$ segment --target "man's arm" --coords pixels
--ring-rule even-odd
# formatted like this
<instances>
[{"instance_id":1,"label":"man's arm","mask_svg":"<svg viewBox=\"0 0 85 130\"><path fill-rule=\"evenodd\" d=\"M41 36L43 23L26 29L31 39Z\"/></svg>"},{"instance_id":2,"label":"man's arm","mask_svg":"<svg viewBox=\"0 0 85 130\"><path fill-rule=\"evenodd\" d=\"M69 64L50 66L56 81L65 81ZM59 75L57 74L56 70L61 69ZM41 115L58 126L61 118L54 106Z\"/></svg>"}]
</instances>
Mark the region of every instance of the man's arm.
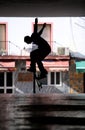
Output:
<instances>
[{"instance_id":1,"label":"man's arm","mask_svg":"<svg viewBox=\"0 0 85 130\"><path fill-rule=\"evenodd\" d=\"M43 31L46 26L46 23L44 23L42 29L37 33L40 35L41 35Z\"/></svg>"},{"instance_id":2,"label":"man's arm","mask_svg":"<svg viewBox=\"0 0 85 130\"><path fill-rule=\"evenodd\" d=\"M37 33L37 28L38 18L35 18L34 30L34 33Z\"/></svg>"}]
</instances>

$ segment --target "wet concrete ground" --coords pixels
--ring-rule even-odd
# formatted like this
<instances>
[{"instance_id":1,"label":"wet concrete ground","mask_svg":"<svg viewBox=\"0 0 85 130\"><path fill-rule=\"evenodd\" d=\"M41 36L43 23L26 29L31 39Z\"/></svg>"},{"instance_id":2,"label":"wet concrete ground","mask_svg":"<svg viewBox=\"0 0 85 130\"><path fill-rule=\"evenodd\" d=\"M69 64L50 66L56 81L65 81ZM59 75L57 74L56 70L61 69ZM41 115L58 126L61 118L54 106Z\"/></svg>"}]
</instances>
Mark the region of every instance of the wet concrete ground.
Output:
<instances>
[{"instance_id":1,"label":"wet concrete ground","mask_svg":"<svg viewBox=\"0 0 85 130\"><path fill-rule=\"evenodd\" d=\"M74 95L53 94L44 94L38 95L40 94L16 95L10 95L6 94L2 95L1 93L0 98L0 130L85 130L85 96L84 94Z\"/></svg>"}]
</instances>

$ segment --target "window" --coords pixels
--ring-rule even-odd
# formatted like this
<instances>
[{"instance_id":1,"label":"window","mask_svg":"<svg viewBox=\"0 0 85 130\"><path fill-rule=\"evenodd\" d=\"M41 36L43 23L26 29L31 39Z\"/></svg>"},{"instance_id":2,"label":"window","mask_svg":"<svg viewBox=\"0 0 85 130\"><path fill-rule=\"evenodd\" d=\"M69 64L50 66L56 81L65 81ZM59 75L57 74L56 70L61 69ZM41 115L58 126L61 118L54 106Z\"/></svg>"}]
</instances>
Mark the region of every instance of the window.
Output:
<instances>
[{"instance_id":1,"label":"window","mask_svg":"<svg viewBox=\"0 0 85 130\"><path fill-rule=\"evenodd\" d=\"M0 93L13 93L13 73L11 72L0 72Z\"/></svg>"},{"instance_id":2,"label":"window","mask_svg":"<svg viewBox=\"0 0 85 130\"><path fill-rule=\"evenodd\" d=\"M50 76L50 80L51 84L54 84L54 72L51 72Z\"/></svg>"},{"instance_id":3,"label":"window","mask_svg":"<svg viewBox=\"0 0 85 130\"><path fill-rule=\"evenodd\" d=\"M0 87L3 87L4 85L4 72L1 72L0 75Z\"/></svg>"},{"instance_id":4,"label":"window","mask_svg":"<svg viewBox=\"0 0 85 130\"><path fill-rule=\"evenodd\" d=\"M0 51L1 49L5 50L6 48L6 24L0 24Z\"/></svg>"},{"instance_id":5,"label":"window","mask_svg":"<svg viewBox=\"0 0 85 130\"><path fill-rule=\"evenodd\" d=\"M49 75L49 84L52 85L61 85L61 72L50 72Z\"/></svg>"},{"instance_id":6,"label":"window","mask_svg":"<svg viewBox=\"0 0 85 130\"><path fill-rule=\"evenodd\" d=\"M10 86L11 88L12 84L12 72L7 72L6 79L6 84L8 88Z\"/></svg>"}]
</instances>

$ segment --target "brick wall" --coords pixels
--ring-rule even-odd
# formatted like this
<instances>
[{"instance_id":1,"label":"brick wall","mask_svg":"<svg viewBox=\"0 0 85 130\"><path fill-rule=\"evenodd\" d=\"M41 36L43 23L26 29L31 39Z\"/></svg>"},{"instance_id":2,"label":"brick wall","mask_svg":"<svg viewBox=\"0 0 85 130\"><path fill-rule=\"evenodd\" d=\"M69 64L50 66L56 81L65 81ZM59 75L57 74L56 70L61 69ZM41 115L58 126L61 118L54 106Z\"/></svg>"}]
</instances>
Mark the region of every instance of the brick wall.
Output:
<instances>
[{"instance_id":1,"label":"brick wall","mask_svg":"<svg viewBox=\"0 0 85 130\"><path fill-rule=\"evenodd\" d=\"M70 88L71 92L71 93L78 92L79 93L83 93L84 91L84 84L83 77L83 73L77 73L76 70L75 60L71 59L73 60L70 60L70 66L69 70L70 68L69 73L69 83L71 90Z\"/></svg>"}]
</instances>

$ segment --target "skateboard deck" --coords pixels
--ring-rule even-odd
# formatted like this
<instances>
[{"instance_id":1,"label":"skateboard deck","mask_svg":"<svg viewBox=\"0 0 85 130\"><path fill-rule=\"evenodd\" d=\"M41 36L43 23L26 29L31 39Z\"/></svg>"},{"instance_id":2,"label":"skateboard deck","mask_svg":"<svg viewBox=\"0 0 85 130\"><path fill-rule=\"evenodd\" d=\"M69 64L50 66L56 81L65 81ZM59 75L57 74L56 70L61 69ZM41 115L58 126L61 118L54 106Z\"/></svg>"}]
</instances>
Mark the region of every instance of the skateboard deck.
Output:
<instances>
[{"instance_id":1,"label":"skateboard deck","mask_svg":"<svg viewBox=\"0 0 85 130\"><path fill-rule=\"evenodd\" d=\"M35 80L37 85L40 91L41 87L42 89L42 84L41 80L47 77L47 75L40 76L40 72L36 72L36 73L26 70L29 72L33 73L34 75Z\"/></svg>"}]
</instances>

